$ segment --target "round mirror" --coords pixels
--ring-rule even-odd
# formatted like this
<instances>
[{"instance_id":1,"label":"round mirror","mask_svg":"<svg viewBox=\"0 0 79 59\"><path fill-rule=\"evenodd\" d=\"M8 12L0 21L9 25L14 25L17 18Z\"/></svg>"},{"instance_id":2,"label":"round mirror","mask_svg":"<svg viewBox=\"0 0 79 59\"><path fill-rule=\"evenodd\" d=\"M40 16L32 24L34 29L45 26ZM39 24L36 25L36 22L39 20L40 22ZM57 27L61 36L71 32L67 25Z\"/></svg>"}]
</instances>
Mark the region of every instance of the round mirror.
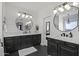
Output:
<instances>
[{"instance_id":1,"label":"round mirror","mask_svg":"<svg viewBox=\"0 0 79 59\"><path fill-rule=\"evenodd\" d=\"M61 31L70 31L74 29L78 26L79 17L77 16L79 16L78 13L78 8L71 6L70 10L66 10L62 12L58 12L55 14L53 22L55 27L57 27L55 28Z\"/></svg>"},{"instance_id":2,"label":"round mirror","mask_svg":"<svg viewBox=\"0 0 79 59\"><path fill-rule=\"evenodd\" d=\"M24 32L29 32L31 29L33 24L31 19L22 18L18 17L16 20L16 25L18 29Z\"/></svg>"}]
</instances>

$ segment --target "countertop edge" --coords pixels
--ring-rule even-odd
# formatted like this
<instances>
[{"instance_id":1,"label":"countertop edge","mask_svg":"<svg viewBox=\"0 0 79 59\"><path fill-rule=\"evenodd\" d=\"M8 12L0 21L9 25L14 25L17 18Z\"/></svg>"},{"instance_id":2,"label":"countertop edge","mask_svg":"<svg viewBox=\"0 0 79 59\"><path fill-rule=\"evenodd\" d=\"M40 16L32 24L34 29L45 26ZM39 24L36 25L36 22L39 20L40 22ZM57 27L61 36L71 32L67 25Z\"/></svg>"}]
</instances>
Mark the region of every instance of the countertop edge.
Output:
<instances>
[{"instance_id":1,"label":"countertop edge","mask_svg":"<svg viewBox=\"0 0 79 59\"><path fill-rule=\"evenodd\" d=\"M12 35L2 36L5 37L11 37L18 36L29 35L33 35L42 34L40 33L27 33L29 34L24 34Z\"/></svg>"},{"instance_id":2,"label":"countertop edge","mask_svg":"<svg viewBox=\"0 0 79 59\"><path fill-rule=\"evenodd\" d=\"M60 41L67 42L79 45L78 43L74 42L67 41L58 39L56 38L46 36L48 37L45 38L53 39L59 40ZM47 40L48 39L46 39L46 40Z\"/></svg>"}]
</instances>

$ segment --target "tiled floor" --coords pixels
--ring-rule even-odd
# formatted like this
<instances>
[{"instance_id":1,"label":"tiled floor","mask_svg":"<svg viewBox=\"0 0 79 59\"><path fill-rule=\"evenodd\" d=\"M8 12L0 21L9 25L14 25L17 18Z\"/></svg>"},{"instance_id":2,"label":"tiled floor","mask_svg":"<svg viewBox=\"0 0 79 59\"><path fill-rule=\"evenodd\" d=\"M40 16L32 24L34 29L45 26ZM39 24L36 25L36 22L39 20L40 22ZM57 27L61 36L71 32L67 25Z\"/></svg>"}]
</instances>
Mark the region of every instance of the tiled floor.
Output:
<instances>
[{"instance_id":1,"label":"tiled floor","mask_svg":"<svg viewBox=\"0 0 79 59\"><path fill-rule=\"evenodd\" d=\"M28 55L26 56L47 56L48 55L47 52L47 47L46 46L42 46L38 45L39 46L34 46L38 51L35 52ZM15 52L10 54L10 56L19 56L19 55L18 51Z\"/></svg>"}]
</instances>

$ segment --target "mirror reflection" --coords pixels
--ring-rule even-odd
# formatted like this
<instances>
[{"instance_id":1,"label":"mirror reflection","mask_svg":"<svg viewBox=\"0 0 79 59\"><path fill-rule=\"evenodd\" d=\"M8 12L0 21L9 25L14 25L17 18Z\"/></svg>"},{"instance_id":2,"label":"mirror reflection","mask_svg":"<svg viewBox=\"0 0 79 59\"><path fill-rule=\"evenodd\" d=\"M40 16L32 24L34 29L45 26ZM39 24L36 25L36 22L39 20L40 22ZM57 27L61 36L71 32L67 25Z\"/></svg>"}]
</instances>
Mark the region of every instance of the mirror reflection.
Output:
<instances>
[{"instance_id":1,"label":"mirror reflection","mask_svg":"<svg viewBox=\"0 0 79 59\"><path fill-rule=\"evenodd\" d=\"M78 25L79 18L77 17L79 16L78 13L78 8L74 7L70 7L72 8L69 10L63 11L65 12L59 12L56 14L55 14L53 22L56 28L61 31L70 31L76 28Z\"/></svg>"},{"instance_id":2,"label":"mirror reflection","mask_svg":"<svg viewBox=\"0 0 79 59\"><path fill-rule=\"evenodd\" d=\"M33 23L32 25L32 20L30 19L22 18L18 17L16 20L16 25L17 29L21 31L28 32L31 30Z\"/></svg>"}]
</instances>

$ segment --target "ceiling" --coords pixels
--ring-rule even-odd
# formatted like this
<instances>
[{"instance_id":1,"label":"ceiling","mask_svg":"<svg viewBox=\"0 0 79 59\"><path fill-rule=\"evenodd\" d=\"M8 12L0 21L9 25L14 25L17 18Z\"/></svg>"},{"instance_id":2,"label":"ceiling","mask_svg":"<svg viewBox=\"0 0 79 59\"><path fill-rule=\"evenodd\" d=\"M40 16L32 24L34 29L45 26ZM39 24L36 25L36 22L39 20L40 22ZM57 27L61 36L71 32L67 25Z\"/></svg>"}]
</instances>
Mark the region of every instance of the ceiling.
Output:
<instances>
[{"instance_id":1,"label":"ceiling","mask_svg":"<svg viewBox=\"0 0 79 59\"><path fill-rule=\"evenodd\" d=\"M15 7L24 8L30 9L35 11L39 11L46 8L50 8L48 7L52 8L56 7L58 5L62 4L62 2L6 2L6 4L10 5Z\"/></svg>"}]
</instances>

